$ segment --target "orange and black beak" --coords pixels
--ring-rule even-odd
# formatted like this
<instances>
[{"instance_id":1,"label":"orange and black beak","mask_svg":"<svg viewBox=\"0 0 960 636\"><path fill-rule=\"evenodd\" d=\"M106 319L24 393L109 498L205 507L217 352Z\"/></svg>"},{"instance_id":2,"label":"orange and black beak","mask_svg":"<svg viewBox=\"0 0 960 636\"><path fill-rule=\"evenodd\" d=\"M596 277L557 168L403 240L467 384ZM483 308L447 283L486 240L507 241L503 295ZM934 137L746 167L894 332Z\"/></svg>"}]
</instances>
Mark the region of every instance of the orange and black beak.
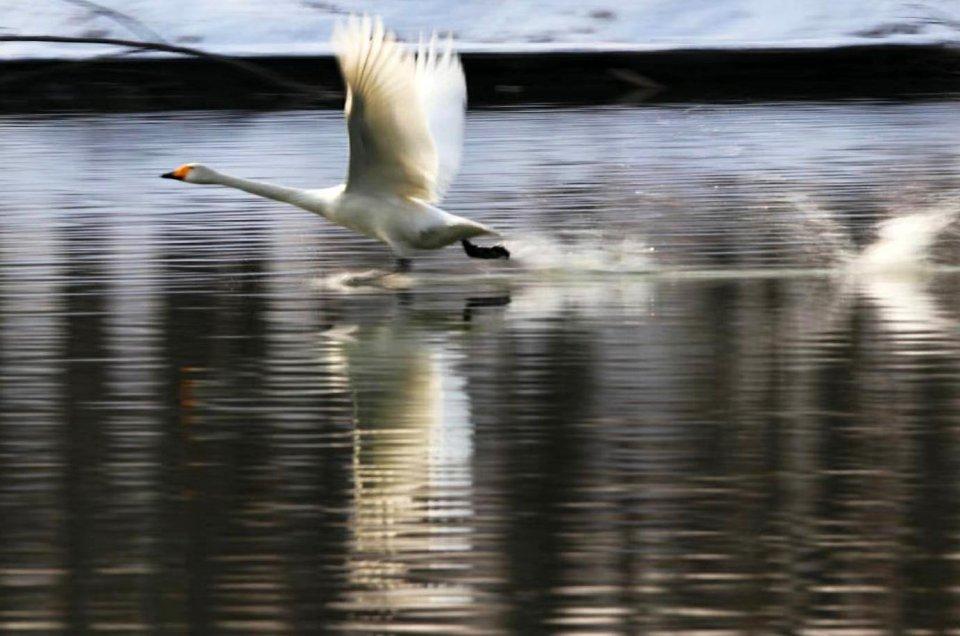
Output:
<instances>
[{"instance_id":1,"label":"orange and black beak","mask_svg":"<svg viewBox=\"0 0 960 636\"><path fill-rule=\"evenodd\" d=\"M184 180L187 175L191 169L191 165L182 165L173 171L159 175L163 178L179 180Z\"/></svg>"}]
</instances>

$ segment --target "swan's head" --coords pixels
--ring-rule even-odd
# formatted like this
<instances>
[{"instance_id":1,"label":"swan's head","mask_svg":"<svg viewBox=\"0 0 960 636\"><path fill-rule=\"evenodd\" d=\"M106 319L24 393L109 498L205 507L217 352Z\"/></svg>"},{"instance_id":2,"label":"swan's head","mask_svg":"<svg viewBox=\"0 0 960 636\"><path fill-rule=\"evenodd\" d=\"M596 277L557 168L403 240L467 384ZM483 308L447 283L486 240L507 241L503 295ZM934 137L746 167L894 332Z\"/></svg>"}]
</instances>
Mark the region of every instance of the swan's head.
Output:
<instances>
[{"instance_id":1,"label":"swan's head","mask_svg":"<svg viewBox=\"0 0 960 636\"><path fill-rule=\"evenodd\" d=\"M201 164L195 163L190 163L182 165L170 172L162 174L161 178L173 179L191 183L204 184L208 184L217 183L215 171Z\"/></svg>"}]
</instances>

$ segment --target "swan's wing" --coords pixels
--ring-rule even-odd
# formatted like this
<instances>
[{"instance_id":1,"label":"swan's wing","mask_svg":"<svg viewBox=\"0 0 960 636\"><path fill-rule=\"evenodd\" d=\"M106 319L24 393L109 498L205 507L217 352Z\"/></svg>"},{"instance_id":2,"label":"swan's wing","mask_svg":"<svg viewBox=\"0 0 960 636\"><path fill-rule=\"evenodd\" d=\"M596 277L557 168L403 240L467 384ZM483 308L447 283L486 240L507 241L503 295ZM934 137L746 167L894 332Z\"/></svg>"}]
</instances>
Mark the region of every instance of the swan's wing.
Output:
<instances>
[{"instance_id":1,"label":"swan's wing","mask_svg":"<svg viewBox=\"0 0 960 636\"><path fill-rule=\"evenodd\" d=\"M338 24L334 33L333 44L347 87L346 111L350 144L350 159L346 187L350 191L383 192L435 202L439 200L458 167L462 135L465 92L461 67L451 48L440 55L433 44L417 59L395 41L392 34L385 32L379 19L351 17L345 24ZM457 81L460 86L459 120L451 114L450 104L456 100ZM441 141L443 158L439 158L433 130Z\"/></svg>"},{"instance_id":2,"label":"swan's wing","mask_svg":"<svg viewBox=\"0 0 960 636\"><path fill-rule=\"evenodd\" d=\"M436 202L441 199L457 174L460 164L463 143L466 100L466 87L464 73L459 57L454 51L452 38L448 37L441 52L438 47L435 33L429 44L425 46L422 39L419 46L416 63L419 95L427 118L428 126L435 145L438 161L434 190Z\"/></svg>"}]
</instances>

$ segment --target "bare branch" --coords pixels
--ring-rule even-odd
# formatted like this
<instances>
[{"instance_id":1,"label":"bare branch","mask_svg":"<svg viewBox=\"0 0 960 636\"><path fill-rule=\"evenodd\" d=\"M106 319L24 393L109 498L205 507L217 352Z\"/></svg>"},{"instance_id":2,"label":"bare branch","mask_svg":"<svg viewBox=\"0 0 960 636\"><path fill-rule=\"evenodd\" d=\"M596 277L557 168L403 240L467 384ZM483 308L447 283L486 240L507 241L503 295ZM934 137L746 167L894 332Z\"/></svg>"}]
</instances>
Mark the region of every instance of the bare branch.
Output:
<instances>
[{"instance_id":1,"label":"bare branch","mask_svg":"<svg viewBox=\"0 0 960 636\"><path fill-rule=\"evenodd\" d=\"M139 37L150 41L166 43L166 40L161 35L137 19L129 15L124 13L99 4L90 0L62 0L62 1L88 9L95 14L103 16L113 20L125 27Z\"/></svg>"},{"instance_id":2,"label":"bare branch","mask_svg":"<svg viewBox=\"0 0 960 636\"><path fill-rule=\"evenodd\" d=\"M290 90L321 98L332 98L336 93L318 87L289 80L260 66L242 59L211 53L195 48L164 43L112 38L80 37L36 35L0 35L0 42L39 42L62 43L95 44L126 47L138 50L151 50L191 56L212 60L234 67Z\"/></svg>"}]
</instances>

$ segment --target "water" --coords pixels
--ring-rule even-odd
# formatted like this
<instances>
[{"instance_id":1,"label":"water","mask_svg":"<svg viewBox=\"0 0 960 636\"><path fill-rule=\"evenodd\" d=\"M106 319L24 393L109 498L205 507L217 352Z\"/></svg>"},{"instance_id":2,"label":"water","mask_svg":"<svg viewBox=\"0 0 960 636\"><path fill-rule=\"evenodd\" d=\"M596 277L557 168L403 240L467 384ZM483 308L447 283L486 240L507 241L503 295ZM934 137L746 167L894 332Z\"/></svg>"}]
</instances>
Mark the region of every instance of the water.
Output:
<instances>
[{"instance_id":1,"label":"water","mask_svg":"<svg viewBox=\"0 0 960 636\"><path fill-rule=\"evenodd\" d=\"M0 401L0 627L4 632L521 633L956 633L960 622L960 315L956 220L960 212L960 122L955 101L902 103L780 104L470 112L465 167L447 207L505 230L515 257L510 263L469 261L453 248L418 261L414 273L377 286L348 284L357 273L391 266L386 250L302 212L232 191L166 182L157 175L194 159L230 172L304 187L338 182L346 153L340 114L227 112L0 118Z\"/></svg>"}]
</instances>

